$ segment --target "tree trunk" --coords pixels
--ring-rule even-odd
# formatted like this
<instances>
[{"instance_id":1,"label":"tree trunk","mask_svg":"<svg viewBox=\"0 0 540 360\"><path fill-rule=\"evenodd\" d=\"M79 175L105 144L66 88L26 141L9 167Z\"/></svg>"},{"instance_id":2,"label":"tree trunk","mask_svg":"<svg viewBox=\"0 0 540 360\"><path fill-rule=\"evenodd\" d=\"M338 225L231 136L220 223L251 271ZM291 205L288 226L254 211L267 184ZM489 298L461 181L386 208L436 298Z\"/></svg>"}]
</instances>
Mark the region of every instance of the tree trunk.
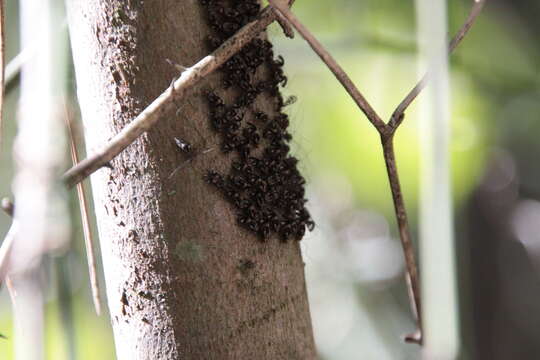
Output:
<instances>
[{"instance_id":1,"label":"tree trunk","mask_svg":"<svg viewBox=\"0 0 540 360\"><path fill-rule=\"evenodd\" d=\"M226 102L239 95L236 89L223 90L223 74L214 74L199 87L189 99L178 104L179 112L170 114L113 160L110 168L103 168L91 177L105 272L108 303L119 359L316 359L304 278L304 266L297 241L283 242L275 234L263 242L258 236L238 226L235 207L216 188L202 180L209 168L225 173L234 157L221 151L219 136L211 127L209 103L202 94L208 89L218 89ZM69 0L68 14L76 74L78 95L84 126L88 152L103 145L167 87L179 72L166 59L188 67L209 53L206 38L211 33L204 1L186 0L135 1L115 0ZM257 97L256 107L270 113L274 111L277 94ZM192 145L192 152L183 152L175 142L175 137ZM261 78L268 70L256 71Z\"/></svg>"}]
</instances>

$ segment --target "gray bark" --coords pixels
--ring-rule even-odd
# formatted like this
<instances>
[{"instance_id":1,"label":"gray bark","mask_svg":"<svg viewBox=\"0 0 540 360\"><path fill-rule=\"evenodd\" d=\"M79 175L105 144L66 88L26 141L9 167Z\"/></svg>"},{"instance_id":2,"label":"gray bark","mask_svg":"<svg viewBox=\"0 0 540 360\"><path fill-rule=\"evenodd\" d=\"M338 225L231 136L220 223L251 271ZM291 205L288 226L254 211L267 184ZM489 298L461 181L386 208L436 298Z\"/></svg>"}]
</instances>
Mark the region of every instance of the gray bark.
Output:
<instances>
[{"instance_id":1,"label":"gray bark","mask_svg":"<svg viewBox=\"0 0 540 360\"><path fill-rule=\"evenodd\" d=\"M105 273L108 302L118 359L316 359L304 278L304 265L297 241L284 243L273 237L264 243L237 225L233 210L217 191L201 179L207 168L225 169L230 160L220 152L217 138L210 129L207 104L200 94L203 89L220 86L220 75L214 75L196 90L194 96L181 104L178 114L172 113L112 161L112 169L104 168L91 176ZM208 53L204 40L209 31L198 0L177 1L69 0L68 13L78 92L88 152L103 145L167 87L177 72L165 59L189 66ZM199 154L170 179L171 172L186 160L174 143L174 137L186 138ZM258 106L269 108L268 99L258 99ZM204 154L199 150L214 149Z\"/></svg>"}]
</instances>

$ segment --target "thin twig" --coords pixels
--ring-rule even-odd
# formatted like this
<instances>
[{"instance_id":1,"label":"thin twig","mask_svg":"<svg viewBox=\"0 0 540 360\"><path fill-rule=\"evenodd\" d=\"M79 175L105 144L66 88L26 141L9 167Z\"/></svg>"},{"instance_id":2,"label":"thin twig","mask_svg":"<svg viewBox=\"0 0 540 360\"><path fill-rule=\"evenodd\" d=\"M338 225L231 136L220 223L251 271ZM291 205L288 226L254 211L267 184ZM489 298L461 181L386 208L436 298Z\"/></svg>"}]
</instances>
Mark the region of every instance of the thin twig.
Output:
<instances>
[{"instance_id":1,"label":"thin twig","mask_svg":"<svg viewBox=\"0 0 540 360\"><path fill-rule=\"evenodd\" d=\"M274 8L274 12L276 15L276 20L283 31L286 37L290 39L294 39L294 31L291 26L287 20L280 12L275 9ZM295 0L289 0L289 8L293 5Z\"/></svg>"},{"instance_id":2,"label":"thin twig","mask_svg":"<svg viewBox=\"0 0 540 360\"><path fill-rule=\"evenodd\" d=\"M71 187L111 161L117 155L133 142L142 134L147 131L161 119L163 119L165 114L175 106L174 101L186 96L195 86L240 50L276 19L276 15L271 7L267 6L260 14L257 19L247 24L210 55L205 57L197 63L182 73L178 79L123 129L102 149L70 169L64 174L63 179L67 186Z\"/></svg>"},{"instance_id":3,"label":"thin twig","mask_svg":"<svg viewBox=\"0 0 540 360\"><path fill-rule=\"evenodd\" d=\"M430 76L429 70L395 109L388 124L394 132L401 124L404 117L403 115L406 110L415 99L426 86ZM486 0L474 0L473 6L465 22L451 41L448 50L449 54L453 52L465 37L484 7Z\"/></svg>"},{"instance_id":4,"label":"thin twig","mask_svg":"<svg viewBox=\"0 0 540 360\"><path fill-rule=\"evenodd\" d=\"M398 226L405 259L407 274L407 282L411 306L417 320L418 330L414 333L406 336L405 341L422 345L423 340L419 276L409 229L406 210L398 175L393 145L394 134L404 118L404 111L428 83L429 74L425 75L396 109L388 123L384 123L357 89L348 76L324 47L309 31L284 4L281 0L269 0L270 4L279 10L282 14L300 33L342 84L350 95L380 134L387 171L392 194ZM466 35L485 4L485 0L474 0L474 5L466 21L449 45L449 53L455 49Z\"/></svg>"},{"instance_id":5,"label":"thin twig","mask_svg":"<svg viewBox=\"0 0 540 360\"><path fill-rule=\"evenodd\" d=\"M293 39L294 37L294 32L287 20L283 15L276 10L275 12L276 14L276 20L279 24L282 29L282 30L286 37Z\"/></svg>"},{"instance_id":6,"label":"thin twig","mask_svg":"<svg viewBox=\"0 0 540 360\"><path fill-rule=\"evenodd\" d=\"M94 305L97 315L101 315L101 305L99 283L97 273L97 264L94 252L94 243L89 218L88 204L84 187L84 182L80 181L76 186L80 209L85 246L87 255L88 269L92 295ZM76 134L73 128L73 121L71 115L65 107L65 120L68 132L70 147L70 151L73 165L77 165L79 161L79 158L77 150Z\"/></svg>"},{"instance_id":7,"label":"thin twig","mask_svg":"<svg viewBox=\"0 0 540 360\"><path fill-rule=\"evenodd\" d=\"M408 221L396 164L393 141L393 134L381 134L381 142L391 190L399 232L405 259L407 285L412 309L417 321L418 331L413 335L406 335L405 341L421 344L423 335L422 328L422 319L420 291L420 283L413 245L410 234Z\"/></svg>"},{"instance_id":8,"label":"thin twig","mask_svg":"<svg viewBox=\"0 0 540 360\"><path fill-rule=\"evenodd\" d=\"M279 24L282 29L282 30L286 37L293 39L295 34L291 26L286 18L278 11L274 9L274 11L276 15L276 20ZM292 6L295 0L289 0L288 5L290 7Z\"/></svg>"},{"instance_id":9,"label":"thin twig","mask_svg":"<svg viewBox=\"0 0 540 360\"><path fill-rule=\"evenodd\" d=\"M465 22L459 30L458 32L452 40L449 47L449 53L453 52L467 34L470 29L473 25L476 19L481 12L487 0L473 0L474 4Z\"/></svg>"},{"instance_id":10,"label":"thin twig","mask_svg":"<svg viewBox=\"0 0 540 360\"><path fill-rule=\"evenodd\" d=\"M389 131L391 129L380 118L363 97L347 75L335 61L328 52L297 18L291 11L275 0L269 0L270 3L278 9L301 34L304 38L327 65L353 98L357 104L377 130L381 137L388 176L392 193L401 240L403 248L407 272L407 283L413 312L416 316L418 329L418 338L417 342L421 343L422 329L420 314L420 295L418 275L413 246L410 237L408 222L397 171L393 146L393 133ZM411 340L413 336L407 336L406 339Z\"/></svg>"},{"instance_id":11,"label":"thin twig","mask_svg":"<svg viewBox=\"0 0 540 360\"><path fill-rule=\"evenodd\" d=\"M289 22L303 37L336 77L376 129L381 133L386 131L386 125L357 88L349 77L338 63L324 47L299 20L288 8L283 2L276 0L269 0L270 4L279 10L282 14Z\"/></svg>"},{"instance_id":12,"label":"thin twig","mask_svg":"<svg viewBox=\"0 0 540 360\"><path fill-rule=\"evenodd\" d=\"M404 253L407 270L407 274L408 286L413 309L417 313L418 327L418 331L405 337L405 341L419 344L423 344L423 332L422 327L420 290L418 272L414 252L410 238L409 227L406 215L405 205L403 201L401 188L396 170L395 177L390 169L396 169L396 165L393 147L393 136L398 127L402 124L405 116L405 112L408 107L426 86L431 74L427 72L394 111L387 126L389 130L386 136L381 135L381 139L394 203L400 236ZM464 38L474 23L481 11L485 3L485 0L474 0L473 6L466 20L450 43L448 53L452 53Z\"/></svg>"}]
</instances>

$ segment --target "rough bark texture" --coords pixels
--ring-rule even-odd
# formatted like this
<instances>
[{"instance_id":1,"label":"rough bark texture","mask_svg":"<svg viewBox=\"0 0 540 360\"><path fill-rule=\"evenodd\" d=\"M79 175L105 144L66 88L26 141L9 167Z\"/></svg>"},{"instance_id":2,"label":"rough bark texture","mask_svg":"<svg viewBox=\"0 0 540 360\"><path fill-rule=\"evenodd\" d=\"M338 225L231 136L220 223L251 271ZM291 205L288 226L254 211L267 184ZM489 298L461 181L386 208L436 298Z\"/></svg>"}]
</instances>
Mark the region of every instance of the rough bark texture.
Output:
<instances>
[{"instance_id":1,"label":"rough bark texture","mask_svg":"<svg viewBox=\"0 0 540 360\"><path fill-rule=\"evenodd\" d=\"M231 160L219 151L218 137L210 130L208 103L200 95L205 89L220 87L220 75L214 75L196 91L196 95L179 105L180 112L171 114L112 161L112 169L104 168L91 177L105 271L108 301L119 359L316 359L304 279L304 269L298 242L281 242L275 236L263 243L256 236L237 226L234 211L219 192L201 180L206 169L226 170ZM194 0L175 1L70 0L68 4L69 23L76 71L78 96L82 113L88 150L99 147L123 127L168 86L178 71L164 59L189 66L208 53L205 39L209 31L199 2ZM187 159L175 144L174 137L184 139L193 144L195 157L171 177L172 172ZM271 111L269 98L262 97L257 100L258 107Z\"/></svg>"}]
</instances>

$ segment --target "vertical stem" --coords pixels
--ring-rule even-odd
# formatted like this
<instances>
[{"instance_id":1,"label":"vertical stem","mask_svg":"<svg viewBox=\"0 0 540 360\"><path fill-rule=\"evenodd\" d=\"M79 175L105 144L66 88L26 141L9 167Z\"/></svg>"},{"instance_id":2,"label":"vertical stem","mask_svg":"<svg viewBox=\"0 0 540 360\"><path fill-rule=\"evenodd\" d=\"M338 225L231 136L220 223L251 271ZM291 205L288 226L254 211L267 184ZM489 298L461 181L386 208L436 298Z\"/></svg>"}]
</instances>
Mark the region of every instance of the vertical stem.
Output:
<instances>
[{"instance_id":1,"label":"vertical stem","mask_svg":"<svg viewBox=\"0 0 540 360\"><path fill-rule=\"evenodd\" d=\"M10 283L9 288L13 304L15 325L15 358L19 360L37 360L45 358L44 307L44 297L42 278L41 260L45 252L63 247L68 239L68 215L63 188L59 180L59 170L64 167L65 148L63 124L55 113L55 97L66 82L65 46L61 46L60 36L53 36L53 29L62 17L58 5L60 0L20 0L21 47L25 48L38 42L40 45L33 56L21 66L21 74L18 127L13 150L13 154L16 171L13 182L13 193L17 201L14 213L14 222L17 226L14 230L11 251L7 251L9 267L7 273Z\"/></svg>"},{"instance_id":2,"label":"vertical stem","mask_svg":"<svg viewBox=\"0 0 540 360\"><path fill-rule=\"evenodd\" d=\"M393 142L393 133L381 134L381 141L393 200L399 231L401 243L403 248L407 273L406 276L409 293L411 300L411 305L413 312L416 316L418 324L418 333L416 334L407 336L405 340L408 342L422 343L422 330L421 307L419 279L415 256L410 234L406 211L401 189L396 163Z\"/></svg>"},{"instance_id":3,"label":"vertical stem","mask_svg":"<svg viewBox=\"0 0 540 360\"><path fill-rule=\"evenodd\" d=\"M450 89L448 67L447 24L446 1L416 0L418 39L422 72L428 65L430 70L430 85L421 101L420 124L420 199L420 242L419 251L422 262L422 293L425 340L422 358L426 360L453 360L458 357L460 343L459 332L454 240L452 217L452 198L450 186L450 104L449 97ZM481 2L476 1L473 10L481 8Z\"/></svg>"},{"instance_id":4,"label":"vertical stem","mask_svg":"<svg viewBox=\"0 0 540 360\"><path fill-rule=\"evenodd\" d=\"M14 324L15 359L20 360L38 360L45 359L44 319L44 295L41 282L41 269L38 265L26 271L11 275L6 279L6 284L11 298Z\"/></svg>"},{"instance_id":5,"label":"vertical stem","mask_svg":"<svg viewBox=\"0 0 540 360\"><path fill-rule=\"evenodd\" d=\"M99 284L97 272L97 264L94 249L95 247L89 219L88 203L86 195L83 180L76 185L76 186L79 203L81 219L87 259L90 284L93 301L96 313L99 317L101 313L101 304ZM73 165L77 165L79 161L77 141L77 136L74 129L72 116L66 109L65 120L68 131L70 145L70 149Z\"/></svg>"}]
</instances>

